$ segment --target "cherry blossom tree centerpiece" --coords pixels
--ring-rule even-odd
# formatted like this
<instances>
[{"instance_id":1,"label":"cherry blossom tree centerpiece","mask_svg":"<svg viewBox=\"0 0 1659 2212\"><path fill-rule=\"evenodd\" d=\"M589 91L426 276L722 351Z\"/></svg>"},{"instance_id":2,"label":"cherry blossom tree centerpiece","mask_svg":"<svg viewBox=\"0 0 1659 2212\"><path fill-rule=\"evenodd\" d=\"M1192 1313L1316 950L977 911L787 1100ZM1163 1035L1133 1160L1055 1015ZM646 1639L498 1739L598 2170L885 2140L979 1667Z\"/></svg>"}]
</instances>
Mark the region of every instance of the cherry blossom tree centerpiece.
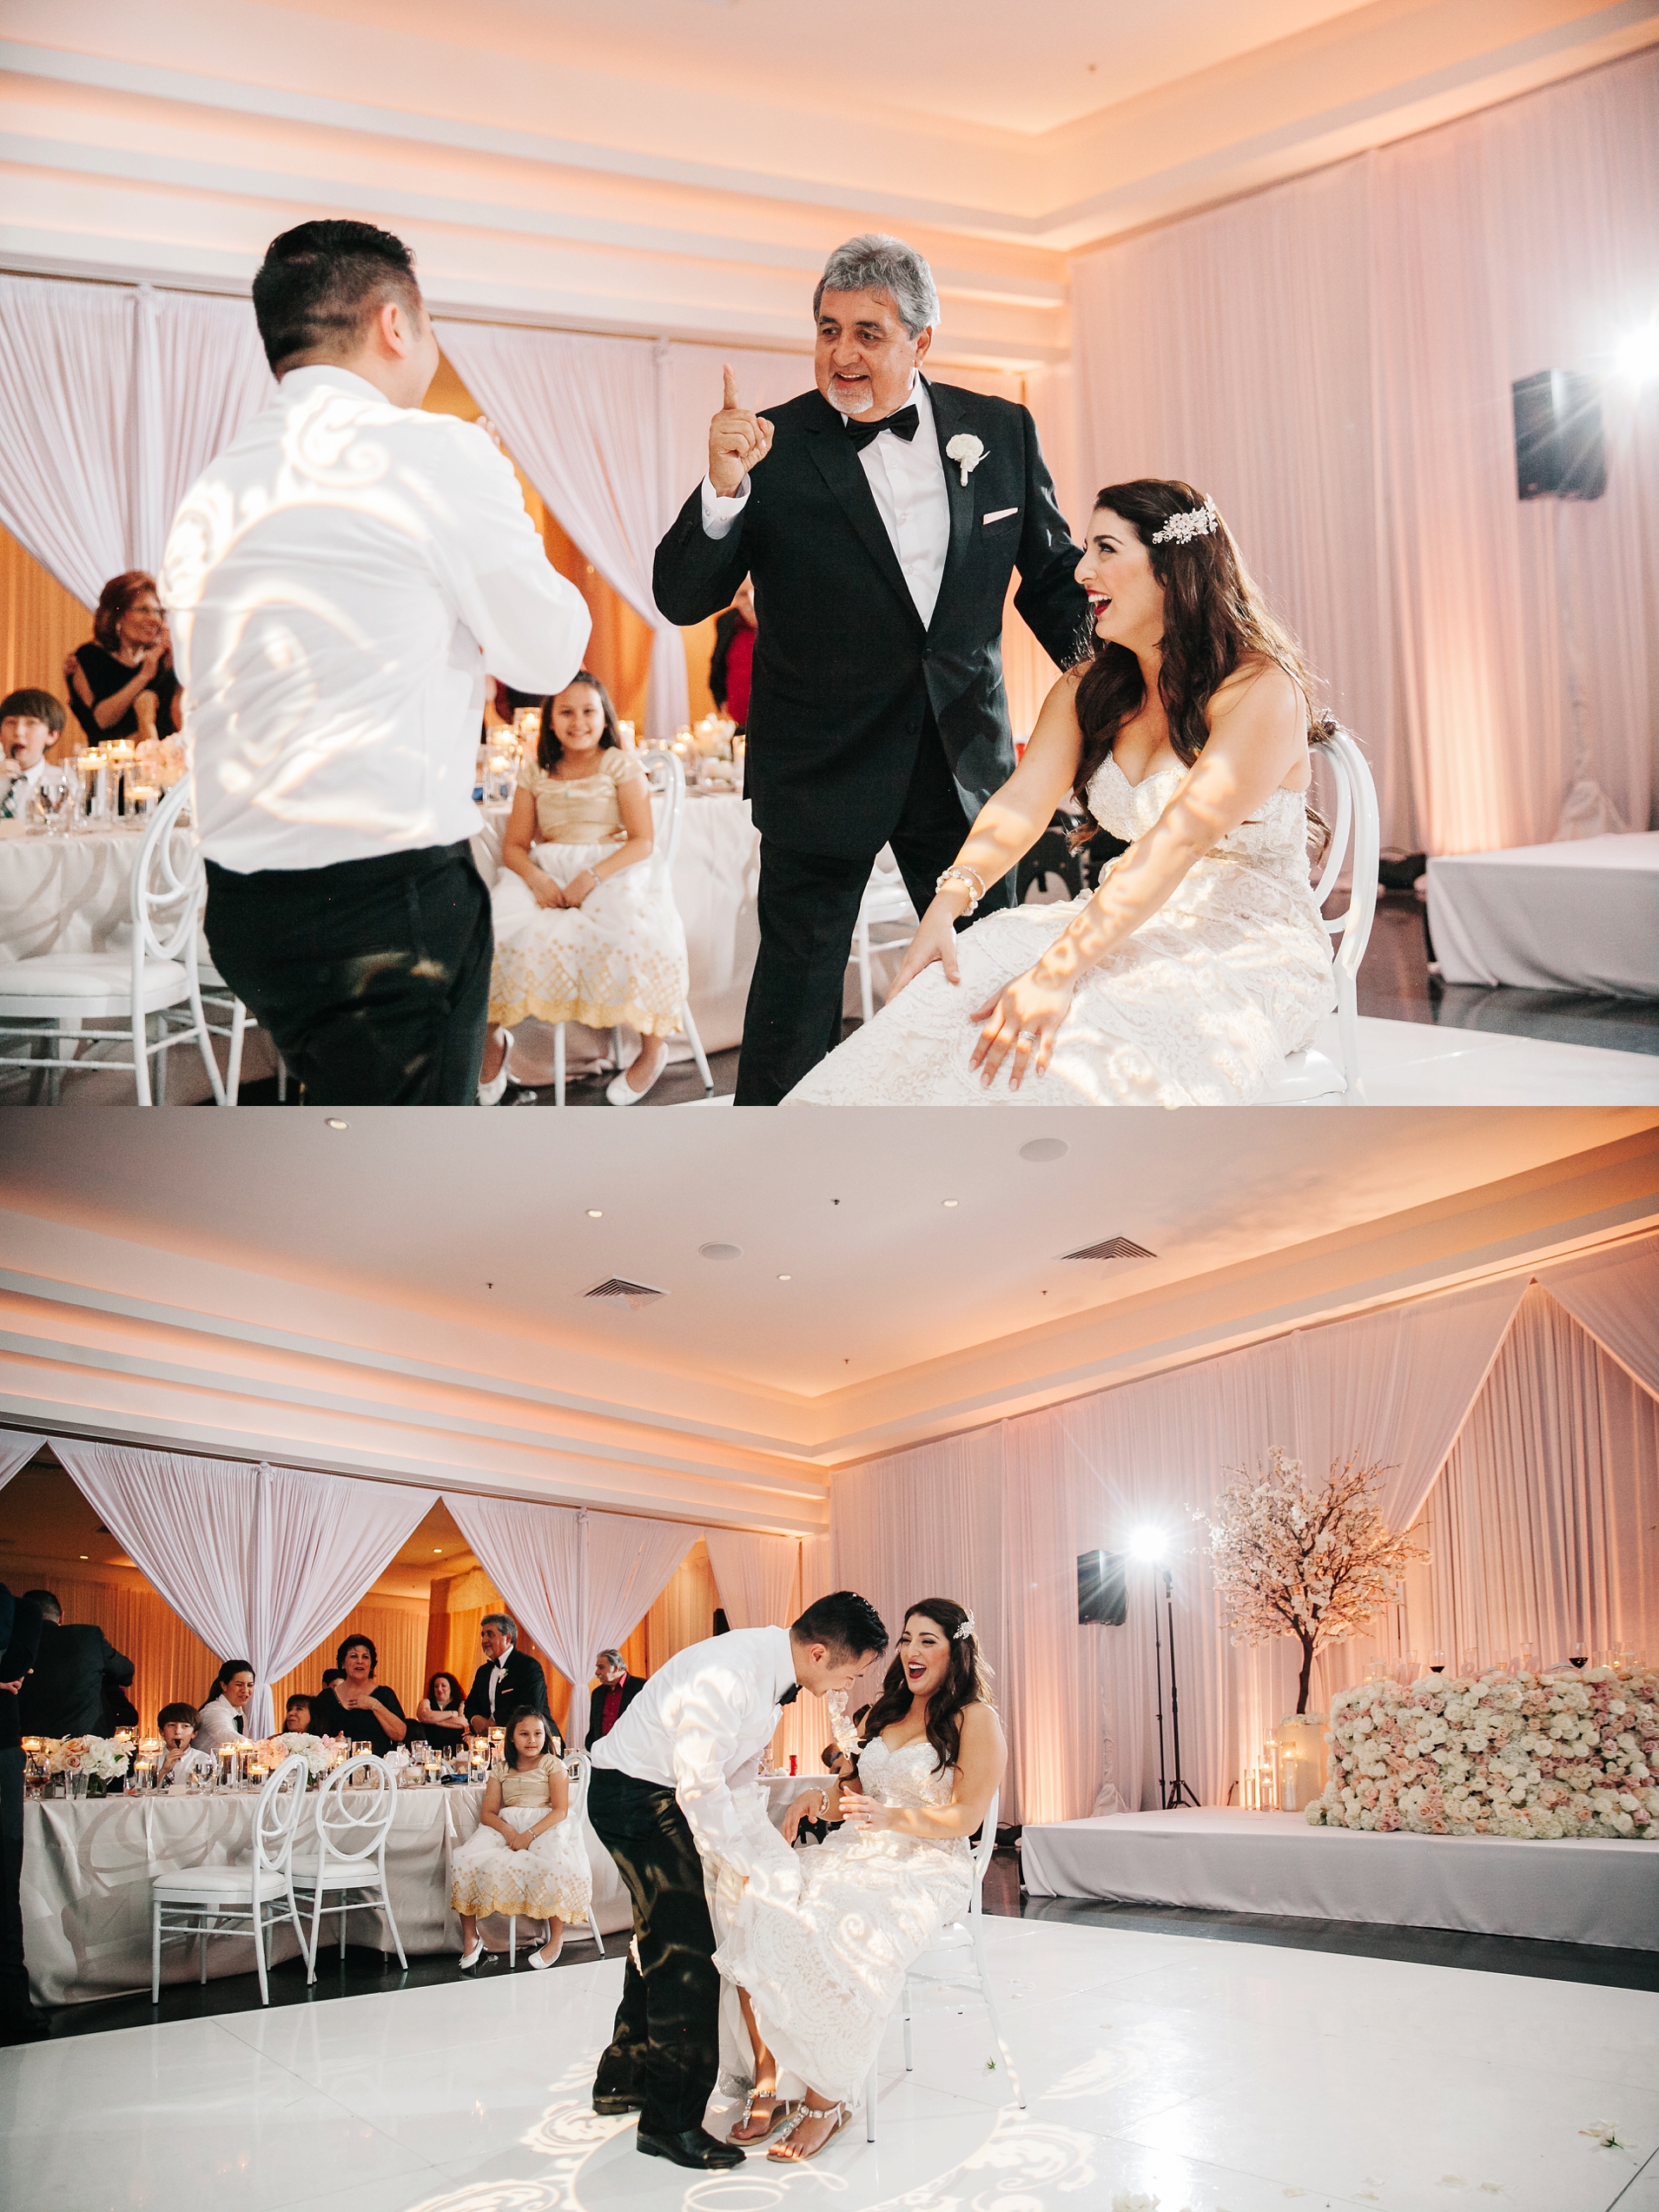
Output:
<instances>
[{"instance_id":1,"label":"cherry blossom tree centerpiece","mask_svg":"<svg viewBox=\"0 0 1659 2212\"><path fill-rule=\"evenodd\" d=\"M1299 1460L1274 1447L1266 1474L1249 1476L1242 1470L1220 1494L1208 1521L1213 1574L1234 1644L1256 1645L1288 1635L1299 1640L1302 1654L1296 1713L1306 1713L1312 1664L1319 1651L1356 1636L1385 1604L1391 1586L1409 1562L1425 1557L1422 1548L1385 1526L1376 1493L1384 1467L1365 1463L1358 1453L1332 1466L1323 1485L1309 1484Z\"/></svg>"}]
</instances>

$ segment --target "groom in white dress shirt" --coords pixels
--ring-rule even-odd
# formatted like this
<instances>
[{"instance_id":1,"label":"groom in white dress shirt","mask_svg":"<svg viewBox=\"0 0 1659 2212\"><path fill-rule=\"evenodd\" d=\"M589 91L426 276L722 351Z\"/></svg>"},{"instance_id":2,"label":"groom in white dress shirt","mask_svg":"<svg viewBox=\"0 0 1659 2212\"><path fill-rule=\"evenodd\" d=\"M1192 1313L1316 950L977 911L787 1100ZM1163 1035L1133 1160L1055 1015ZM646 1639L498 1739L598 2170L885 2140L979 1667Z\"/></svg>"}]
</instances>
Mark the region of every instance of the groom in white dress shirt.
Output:
<instances>
[{"instance_id":1,"label":"groom in white dress shirt","mask_svg":"<svg viewBox=\"0 0 1659 2212\"><path fill-rule=\"evenodd\" d=\"M599 2061L592 2099L597 2112L639 2111L638 2148L691 2169L738 2166L744 2152L713 2137L702 2124L717 2077L719 1983L701 1858L721 1858L753 1880L777 1880L777 1870L757 1863L731 1794L732 1779L756 1763L775 1732L780 1709L804 1689L819 1695L847 1687L887 1648L887 1633L873 1606L854 1593L840 1592L816 1602L788 1631L776 1627L732 1633L687 1648L657 1671L613 1729L595 1745L585 1807L592 1825L610 1851L633 1903L634 1938L611 2043Z\"/></svg>"},{"instance_id":2,"label":"groom in white dress shirt","mask_svg":"<svg viewBox=\"0 0 1659 2212\"><path fill-rule=\"evenodd\" d=\"M440 357L406 247L362 222L319 220L274 240L253 284L254 314L279 390L191 487L172 527L160 579L182 680L208 891L205 928L215 964L274 1041L310 1105L475 1103L493 946L489 897L468 848L483 822L472 799L486 671L536 696L559 691L580 666L591 621L581 594L551 566L506 457L479 427L421 407Z\"/></svg>"}]
</instances>

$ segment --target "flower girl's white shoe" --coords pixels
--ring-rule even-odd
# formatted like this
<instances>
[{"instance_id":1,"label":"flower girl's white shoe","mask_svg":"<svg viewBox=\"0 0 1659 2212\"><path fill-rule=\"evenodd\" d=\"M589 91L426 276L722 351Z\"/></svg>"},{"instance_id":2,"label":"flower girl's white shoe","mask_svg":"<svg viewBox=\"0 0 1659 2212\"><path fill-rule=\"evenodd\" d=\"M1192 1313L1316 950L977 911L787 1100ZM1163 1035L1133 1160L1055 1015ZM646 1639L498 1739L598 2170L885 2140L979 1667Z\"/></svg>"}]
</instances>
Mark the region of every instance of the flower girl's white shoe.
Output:
<instances>
[{"instance_id":1,"label":"flower girl's white shoe","mask_svg":"<svg viewBox=\"0 0 1659 2212\"><path fill-rule=\"evenodd\" d=\"M648 1095L667 1064L667 1056L664 1052L655 1076L643 1090L636 1090L631 1086L628 1070L618 1073L606 1089L607 1102L611 1105L624 1107L638 1104Z\"/></svg>"},{"instance_id":2,"label":"flower girl's white shoe","mask_svg":"<svg viewBox=\"0 0 1659 2212\"><path fill-rule=\"evenodd\" d=\"M505 1049L497 1076L486 1083L480 1081L478 1090L478 1103L481 1106L494 1106L499 1103L508 1084L508 1065L513 1045L513 1036L512 1031L504 1031Z\"/></svg>"}]
</instances>

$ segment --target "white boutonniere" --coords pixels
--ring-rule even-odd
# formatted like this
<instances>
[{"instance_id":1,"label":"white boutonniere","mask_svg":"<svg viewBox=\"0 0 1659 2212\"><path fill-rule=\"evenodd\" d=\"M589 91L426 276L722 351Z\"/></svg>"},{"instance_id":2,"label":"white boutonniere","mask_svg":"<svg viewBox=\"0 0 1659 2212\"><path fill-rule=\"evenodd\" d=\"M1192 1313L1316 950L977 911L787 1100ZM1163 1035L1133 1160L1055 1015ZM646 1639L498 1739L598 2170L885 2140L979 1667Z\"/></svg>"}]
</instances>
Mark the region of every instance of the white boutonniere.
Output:
<instances>
[{"instance_id":1,"label":"white boutonniere","mask_svg":"<svg viewBox=\"0 0 1659 2212\"><path fill-rule=\"evenodd\" d=\"M981 440L972 434L962 433L951 437L945 448L947 457L960 465L962 484L966 487L971 473L986 456L987 449Z\"/></svg>"}]
</instances>

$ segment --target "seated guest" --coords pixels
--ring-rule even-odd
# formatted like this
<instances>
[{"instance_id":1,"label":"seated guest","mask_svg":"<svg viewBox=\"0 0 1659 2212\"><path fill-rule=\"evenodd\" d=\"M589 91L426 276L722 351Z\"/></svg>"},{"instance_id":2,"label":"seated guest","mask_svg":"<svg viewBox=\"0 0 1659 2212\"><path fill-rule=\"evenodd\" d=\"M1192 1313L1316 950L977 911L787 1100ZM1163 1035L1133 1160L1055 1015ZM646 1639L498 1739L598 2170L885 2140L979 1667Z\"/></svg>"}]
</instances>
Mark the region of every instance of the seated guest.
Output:
<instances>
[{"instance_id":1,"label":"seated guest","mask_svg":"<svg viewBox=\"0 0 1659 2212\"><path fill-rule=\"evenodd\" d=\"M16 690L0 700L0 818L24 819L50 753L65 727L66 717L63 705L50 692L35 689Z\"/></svg>"},{"instance_id":2,"label":"seated guest","mask_svg":"<svg viewBox=\"0 0 1659 2212\"><path fill-rule=\"evenodd\" d=\"M495 945L490 993L490 1022L479 1096L483 1104L498 1104L506 1087L511 1023L529 1017L552 1024L575 1020L598 1030L629 1025L641 1035L641 1053L606 1090L612 1105L638 1103L666 1065L668 1038L678 1028L690 981L684 930L664 871L652 864L654 834L647 770L637 752L622 748L614 706L600 679L585 669L544 707L538 752L520 770L492 898Z\"/></svg>"},{"instance_id":3,"label":"seated guest","mask_svg":"<svg viewBox=\"0 0 1659 2212\"><path fill-rule=\"evenodd\" d=\"M251 1662L244 1659L232 1659L221 1666L208 1700L202 1705L198 1715L197 1732L201 1747L214 1750L223 1741L249 1733L247 1717L254 1686L254 1675Z\"/></svg>"},{"instance_id":4,"label":"seated guest","mask_svg":"<svg viewBox=\"0 0 1659 2212\"><path fill-rule=\"evenodd\" d=\"M338 1648L337 1659L343 1679L321 1692L312 1705L312 1732L320 1736L343 1737L355 1743L367 1743L373 1754L383 1758L394 1744L403 1744L409 1728L394 1691L374 1681L379 1654L372 1639L363 1633L348 1636Z\"/></svg>"},{"instance_id":5,"label":"seated guest","mask_svg":"<svg viewBox=\"0 0 1659 2212\"><path fill-rule=\"evenodd\" d=\"M507 1725L506 1757L492 1767L481 1805L479 1828L452 1858L451 1906L460 1914L463 1933L462 1970L476 1967L484 1950L476 1925L479 1917L499 1913L528 1915L548 1922L544 1946L531 1955L532 1968L545 1969L557 1962L565 1923L586 1916L592 1895L592 1872L579 1825L569 1819L569 1786L565 1769L552 1749L547 1717L539 1711L514 1711Z\"/></svg>"},{"instance_id":6,"label":"seated guest","mask_svg":"<svg viewBox=\"0 0 1659 2212\"><path fill-rule=\"evenodd\" d=\"M717 617L710 673L711 690L720 712L732 720L739 731L745 731L750 693L753 658L757 630L752 579L745 577L730 607Z\"/></svg>"},{"instance_id":7,"label":"seated guest","mask_svg":"<svg viewBox=\"0 0 1659 2212\"><path fill-rule=\"evenodd\" d=\"M312 1726L312 1701L307 1696L297 1693L287 1699L282 1726L283 1733L310 1734L317 1732Z\"/></svg>"},{"instance_id":8,"label":"seated guest","mask_svg":"<svg viewBox=\"0 0 1659 2212\"><path fill-rule=\"evenodd\" d=\"M181 726L182 691L174 671L164 612L152 575L135 570L113 578L105 585L93 621L93 639L70 653L63 663L71 707L89 743L169 736Z\"/></svg>"},{"instance_id":9,"label":"seated guest","mask_svg":"<svg viewBox=\"0 0 1659 2212\"><path fill-rule=\"evenodd\" d=\"M416 1724L409 1733L442 1751L453 1752L465 1739L468 1730L464 1687L454 1674L440 1671L431 1677L425 1695L417 1706Z\"/></svg>"},{"instance_id":10,"label":"seated guest","mask_svg":"<svg viewBox=\"0 0 1659 2212\"><path fill-rule=\"evenodd\" d=\"M22 1733L57 1738L103 1733L110 1694L134 1679L135 1663L115 1649L98 1626L89 1624L63 1624L59 1599L48 1590L27 1592L25 1601L37 1607L43 1622L34 1668L19 1693L19 1718Z\"/></svg>"},{"instance_id":11,"label":"seated guest","mask_svg":"<svg viewBox=\"0 0 1659 2212\"><path fill-rule=\"evenodd\" d=\"M592 1692L590 1711L590 1724L585 1740L588 1750L610 1732L644 1686L648 1677L630 1675L619 1650L610 1649L600 1652L595 1666L599 1685Z\"/></svg>"},{"instance_id":12,"label":"seated guest","mask_svg":"<svg viewBox=\"0 0 1659 2212\"><path fill-rule=\"evenodd\" d=\"M539 1660L516 1648L517 1626L506 1613L486 1614L480 1625L480 1644L486 1657L476 1673L463 1708L473 1734L487 1733L493 1725L505 1725L506 1715L522 1708L548 1715L546 1679ZM556 1728L551 1729L554 1748L561 1752L564 1747Z\"/></svg>"},{"instance_id":13,"label":"seated guest","mask_svg":"<svg viewBox=\"0 0 1659 2212\"><path fill-rule=\"evenodd\" d=\"M164 1747L156 1778L158 1786L166 1786L171 1780L181 1757L190 1749L198 1727L197 1708L180 1700L162 1707L157 1716L157 1727Z\"/></svg>"}]
</instances>

